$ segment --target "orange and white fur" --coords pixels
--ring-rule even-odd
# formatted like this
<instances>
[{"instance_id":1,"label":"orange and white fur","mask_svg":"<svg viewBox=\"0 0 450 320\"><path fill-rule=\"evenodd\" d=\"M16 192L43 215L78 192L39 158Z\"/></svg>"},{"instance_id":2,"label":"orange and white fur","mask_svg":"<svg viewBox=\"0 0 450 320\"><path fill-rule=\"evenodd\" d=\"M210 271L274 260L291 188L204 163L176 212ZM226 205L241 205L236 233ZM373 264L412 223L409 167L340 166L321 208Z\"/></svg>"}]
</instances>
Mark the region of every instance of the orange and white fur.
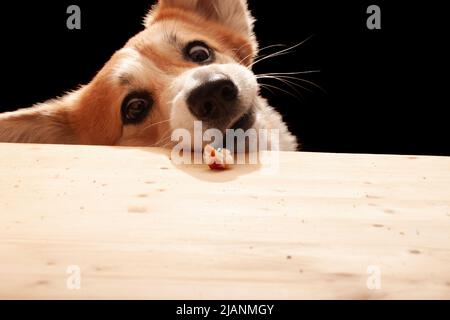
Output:
<instances>
[{"instance_id":1,"label":"orange and white fur","mask_svg":"<svg viewBox=\"0 0 450 320\"><path fill-rule=\"evenodd\" d=\"M0 142L140 146L170 146L170 131L180 128L192 130L194 121L202 120L206 129L214 127L223 130L231 128L280 129L280 150L292 151L297 149L297 140L288 130L280 115L260 96L258 82L250 68L258 50L257 43L253 30L253 20L245 0L160 0L151 10L145 19L145 29L129 40L123 48L116 52L90 83L62 97L18 111L0 114Z\"/></svg>"}]
</instances>

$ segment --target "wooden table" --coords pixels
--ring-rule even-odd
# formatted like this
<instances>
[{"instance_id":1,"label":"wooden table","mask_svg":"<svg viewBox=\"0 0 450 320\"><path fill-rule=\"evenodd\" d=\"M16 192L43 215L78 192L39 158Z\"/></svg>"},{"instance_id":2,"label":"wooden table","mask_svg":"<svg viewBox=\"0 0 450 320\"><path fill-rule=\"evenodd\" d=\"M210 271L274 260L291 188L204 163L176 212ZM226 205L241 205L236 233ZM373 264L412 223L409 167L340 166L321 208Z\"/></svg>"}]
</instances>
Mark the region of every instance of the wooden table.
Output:
<instances>
[{"instance_id":1,"label":"wooden table","mask_svg":"<svg viewBox=\"0 0 450 320\"><path fill-rule=\"evenodd\" d=\"M354 299L383 299L450 298L450 158L297 153L281 153L279 173L265 176L257 166L238 166L226 172L212 172L203 166L173 166L166 151L160 149L0 144L0 299L89 299L93 298L160 299L313 299L321 298Z\"/></svg>"}]
</instances>

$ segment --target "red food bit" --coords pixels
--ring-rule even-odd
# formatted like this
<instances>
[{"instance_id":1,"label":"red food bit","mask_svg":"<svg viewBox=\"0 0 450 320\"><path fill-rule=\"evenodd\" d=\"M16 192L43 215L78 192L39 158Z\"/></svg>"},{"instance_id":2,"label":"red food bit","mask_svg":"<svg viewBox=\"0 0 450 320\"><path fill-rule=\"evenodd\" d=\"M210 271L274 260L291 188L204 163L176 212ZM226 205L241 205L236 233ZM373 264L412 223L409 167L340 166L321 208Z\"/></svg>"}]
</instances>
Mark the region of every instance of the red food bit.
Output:
<instances>
[{"instance_id":1,"label":"red food bit","mask_svg":"<svg viewBox=\"0 0 450 320\"><path fill-rule=\"evenodd\" d=\"M224 170L228 169L229 165L233 164L233 158L230 152L226 149L216 149L210 145L207 145L204 150L204 160L211 170Z\"/></svg>"},{"instance_id":2,"label":"red food bit","mask_svg":"<svg viewBox=\"0 0 450 320\"><path fill-rule=\"evenodd\" d=\"M214 162L214 163L209 165L209 168L212 170L225 170L228 168L223 165L219 164L218 164Z\"/></svg>"}]
</instances>

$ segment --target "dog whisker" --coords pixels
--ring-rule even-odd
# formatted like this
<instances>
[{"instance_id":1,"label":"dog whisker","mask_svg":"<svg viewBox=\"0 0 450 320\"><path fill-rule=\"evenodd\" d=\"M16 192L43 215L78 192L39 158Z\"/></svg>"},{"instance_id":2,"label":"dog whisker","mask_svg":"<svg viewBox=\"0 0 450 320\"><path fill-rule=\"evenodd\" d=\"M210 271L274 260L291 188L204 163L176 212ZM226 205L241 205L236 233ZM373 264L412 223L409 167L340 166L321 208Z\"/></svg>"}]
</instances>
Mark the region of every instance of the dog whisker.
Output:
<instances>
[{"instance_id":1,"label":"dog whisker","mask_svg":"<svg viewBox=\"0 0 450 320\"><path fill-rule=\"evenodd\" d=\"M322 71L320 70L307 70L309 71L293 72L287 72L269 73L265 73L256 75L257 79L260 76L264 76L268 75L272 76L287 75L293 75L306 74L319 73Z\"/></svg>"},{"instance_id":2,"label":"dog whisker","mask_svg":"<svg viewBox=\"0 0 450 320\"><path fill-rule=\"evenodd\" d=\"M170 146L172 142L170 139L166 144L162 145L161 148L166 148Z\"/></svg>"},{"instance_id":3,"label":"dog whisker","mask_svg":"<svg viewBox=\"0 0 450 320\"><path fill-rule=\"evenodd\" d=\"M162 138L152 145L152 147L160 147L160 144L163 143L169 139L170 140L171 140L172 134L172 129L170 128L163 133Z\"/></svg>"},{"instance_id":4,"label":"dog whisker","mask_svg":"<svg viewBox=\"0 0 450 320\"><path fill-rule=\"evenodd\" d=\"M248 44L244 44L240 46L241 47L231 49L231 51L236 53L240 51L241 49L247 45Z\"/></svg>"},{"instance_id":5,"label":"dog whisker","mask_svg":"<svg viewBox=\"0 0 450 320\"><path fill-rule=\"evenodd\" d=\"M322 92L326 93L326 90L317 84L313 82L312 81L297 77L285 76L277 76L284 79L290 79L294 80L299 81L310 84L310 85L315 87L322 91Z\"/></svg>"},{"instance_id":6,"label":"dog whisker","mask_svg":"<svg viewBox=\"0 0 450 320\"><path fill-rule=\"evenodd\" d=\"M255 65L260 62L267 59L274 58L280 56L286 55L291 53L294 51L287 51L285 52L275 53L271 54L267 54L258 56L258 59L253 62L249 67L249 69L252 69L254 65Z\"/></svg>"},{"instance_id":7,"label":"dog whisker","mask_svg":"<svg viewBox=\"0 0 450 320\"><path fill-rule=\"evenodd\" d=\"M261 79L271 79L279 81L285 84L297 92L300 93L295 87L297 87L303 89L307 91L312 92L311 90L299 84L289 80L282 78L271 76L266 76L258 78Z\"/></svg>"},{"instance_id":8,"label":"dog whisker","mask_svg":"<svg viewBox=\"0 0 450 320\"><path fill-rule=\"evenodd\" d=\"M279 51L268 55L256 60L250 67L250 68L257 64L258 63L268 59L277 57L283 55L291 53L292 51L293 50L299 47L311 39L314 35L310 36L301 42L295 45Z\"/></svg>"},{"instance_id":9,"label":"dog whisker","mask_svg":"<svg viewBox=\"0 0 450 320\"><path fill-rule=\"evenodd\" d=\"M171 138L171 134L169 135L166 134L168 133L164 134L162 138L155 143L154 142L153 147L157 147L161 145L160 144L166 141L167 141L167 139Z\"/></svg>"},{"instance_id":10,"label":"dog whisker","mask_svg":"<svg viewBox=\"0 0 450 320\"><path fill-rule=\"evenodd\" d=\"M304 79L300 78L294 78L297 80L302 82L307 83L317 88L323 92L323 93L327 93L326 90L317 84L309 80Z\"/></svg>"},{"instance_id":11,"label":"dog whisker","mask_svg":"<svg viewBox=\"0 0 450 320\"><path fill-rule=\"evenodd\" d=\"M288 45L280 44L276 44L274 45L270 45L262 48L257 51L261 52L268 49L276 47L285 47ZM239 65L240 64L252 55L254 53L251 53L239 61ZM242 49L243 46L242 46L236 51L239 52L241 48ZM266 56L265 54L264 56Z\"/></svg>"},{"instance_id":12,"label":"dog whisker","mask_svg":"<svg viewBox=\"0 0 450 320\"><path fill-rule=\"evenodd\" d=\"M262 88L267 90L273 94L275 94L273 90L271 90L271 88L266 86L265 84L261 83L259 83L259 86Z\"/></svg>"},{"instance_id":13,"label":"dog whisker","mask_svg":"<svg viewBox=\"0 0 450 320\"><path fill-rule=\"evenodd\" d=\"M311 92L311 90L299 85L300 84L293 82L296 81L303 82L308 84L317 88L326 94L326 90L314 82L303 78L297 77L294 76L296 75L305 74L318 73L322 71L318 70L308 70L310 71L294 72L287 72L271 73L267 73L256 75L257 80L258 79L264 79L266 78L271 79L275 79L281 81L283 81L280 79L287 81L293 85L295 85L303 88Z\"/></svg>"},{"instance_id":14,"label":"dog whisker","mask_svg":"<svg viewBox=\"0 0 450 320\"><path fill-rule=\"evenodd\" d=\"M276 86L267 84L265 84L261 87L267 89L267 87L275 89L283 92L297 99L298 100L300 100L299 97L292 93L286 90L280 88Z\"/></svg>"},{"instance_id":15,"label":"dog whisker","mask_svg":"<svg viewBox=\"0 0 450 320\"><path fill-rule=\"evenodd\" d=\"M167 123L171 121L173 119L169 119L167 120L162 121L155 123L151 124L143 129L143 130L147 130L155 126Z\"/></svg>"}]
</instances>

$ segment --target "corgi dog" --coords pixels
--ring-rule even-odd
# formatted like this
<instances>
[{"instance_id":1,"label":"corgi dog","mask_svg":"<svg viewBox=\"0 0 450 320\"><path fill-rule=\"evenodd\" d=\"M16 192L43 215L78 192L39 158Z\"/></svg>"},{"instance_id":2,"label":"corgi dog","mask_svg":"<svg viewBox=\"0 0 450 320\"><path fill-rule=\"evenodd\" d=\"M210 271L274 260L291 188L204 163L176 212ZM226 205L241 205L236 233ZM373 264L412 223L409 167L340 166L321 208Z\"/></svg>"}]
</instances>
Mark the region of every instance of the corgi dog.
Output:
<instances>
[{"instance_id":1,"label":"corgi dog","mask_svg":"<svg viewBox=\"0 0 450 320\"><path fill-rule=\"evenodd\" d=\"M124 47L116 52L90 83L59 98L18 111L0 114L0 142L56 144L74 144L151 147L167 147L171 145L171 132L178 128L192 131L196 121L202 121L204 130L214 128L223 131L234 128L244 129L279 129L279 149L285 151L296 151L298 146L296 137L290 133L280 114L274 110L260 94L257 78L250 68L258 52L258 45L253 29L254 20L245 0L159 0L145 17L143 30L128 41Z\"/></svg>"}]
</instances>

